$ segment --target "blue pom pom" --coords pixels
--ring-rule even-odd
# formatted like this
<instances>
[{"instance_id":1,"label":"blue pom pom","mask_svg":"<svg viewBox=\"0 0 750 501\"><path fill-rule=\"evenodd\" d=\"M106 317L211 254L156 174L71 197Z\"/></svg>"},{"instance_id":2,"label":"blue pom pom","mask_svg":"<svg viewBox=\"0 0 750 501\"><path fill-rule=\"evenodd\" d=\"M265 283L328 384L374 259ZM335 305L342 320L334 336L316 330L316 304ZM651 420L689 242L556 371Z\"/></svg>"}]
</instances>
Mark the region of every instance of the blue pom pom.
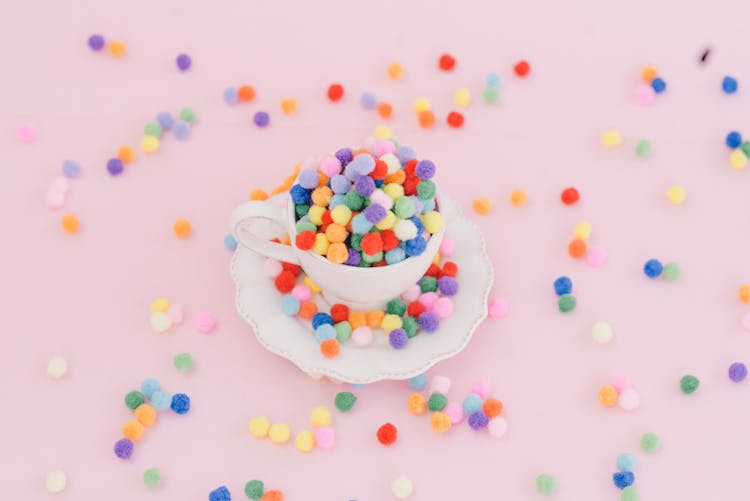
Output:
<instances>
[{"instance_id":1,"label":"blue pom pom","mask_svg":"<svg viewBox=\"0 0 750 501\"><path fill-rule=\"evenodd\" d=\"M401 247L397 247L385 253L385 259L388 265L393 264L403 261L406 257L406 252Z\"/></svg>"},{"instance_id":2,"label":"blue pom pom","mask_svg":"<svg viewBox=\"0 0 750 501\"><path fill-rule=\"evenodd\" d=\"M318 312L313 316L312 323L313 329L317 329L320 325L327 324L333 326L334 323L332 318L329 314L322 312Z\"/></svg>"},{"instance_id":3,"label":"blue pom pom","mask_svg":"<svg viewBox=\"0 0 750 501\"><path fill-rule=\"evenodd\" d=\"M170 407L176 413L181 415L187 413L190 409L190 400L189 396L183 393L178 393L173 395Z\"/></svg>"},{"instance_id":4,"label":"blue pom pom","mask_svg":"<svg viewBox=\"0 0 750 501\"><path fill-rule=\"evenodd\" d=\"M353 217L351 222L352 226L352 232L356 234L366 234L372 228L373 224L366 217L364 213L360 213Z\"/></svg>"},{"instance_id":5,"label":"blue pom pom","mask_svg":"<svg viewBox=\"0 0 750 501\"><path fill-rule=\"evenodd\" d=\"M635 467L637 463L637 459L635 455L631 453L621 453L617 458L617 468L624 472L627 471L632 471Z\"/></svg>"},{"instance_id":6,"label":"blue pom pom","mask_svg":"<svg viewBox=\"0 0 750 501\"><path fill-rule=\"evenodd\" d=\"M420 235L414 238L405 242L405 251L407 255L412 256L418 256L422 254L426 249L427 243Z\"/></svg>"},{"instance_id":7,"label":"blue pom pom","mask_svg":"<svg viewBox=\"0 0 750 501\"><path fill-rule=\"evenodd\" d=\"M399 161L403 165L416 157L416 153L411 147L407 146L401 146L396 150L395 154Z\"/></svg>"},{"instance_id":8,"label":"blue pom pom","mask_svg":"<svg viewBox=\"0 0 750 501\"><path fill-rule=\"evenodd\" d=\"M330 187L334 194L346 194L351 187L351 181L341 174L337 174L332 177L330 181Z\"/></svg>"},{"instance_id":9,"label":"blue pom pom","mask_svg":"<svg viewBox=\"0 0 750 501\"><path fill-rule=\"evenodd\" d=\"M296 315L300 309L300 301L295 297L290 295L286 295L282 298L281 307L282 311L285 315L292 316Z\"/></svg>"},{"instance_id":10,"label":"blue pom pom","mask_svg":"<svg viewBox=\"0 0 750 501\"><path fill-rule=\"evenodd\" d=\"M425 388L428 382L428 375L424 373L413 377L408 380L409 385L415 390L419 391Z\"/></svg>"},{"instance_id":11,"label":"blue pom pom","mask_svg":"<svg viewBox=\"0 0 750 501\"><path fill-rule=\"evenodd\" d=\"M224 486L222 486L210 492L208 497L209 501L231 501L231 495L229 490Z\"/></svg>"},{"instance_id":12,"label":"blue pom pom","mask_svg":"<svg viewBox=\"0 0 750 501\"><path fill-rule=\"evenodd\" d=\"M662 78L658 77L657 77L652 80L651 85L654 91L658 94L664 92L666 89L667 84L666 83Z\"/></svg>"},{"instance_id":13,"label":"blue pom pom","mask_svg":"<svg viewBox=\"0 0 750 501\"><path fill-rule=\"evenodd\" d=\"M176 139L181 140L186 139L190 134L191 128L190 124L184 121L177 121L172 128L172 132Z\"/></svg>"},{"instance_id":14,"label":"blue pom pom","mask_svg":"<svg viewBox=\"0 0 750 501\"><path fill-rule=\"evenodd\" d=\"M151 398L154 392L159 391L161 388L160 384L157 379L152 378L148 378L142 382L141 389L142 393L148 398Z\"/></svg>"},{"instance_id":15,"label":"blue pom pom","mask_svg":"<svg viewBox=\"0 0 750 501\"><path fill-rule=\"evenodd\" d=\"M330 201L329 204L329 209L331 210L340 205L343 205L345 202L345 195L340 193L332 196Z\"/></svg>"},{"instance_id":16,"label":"blue pom pom","mask_svg":"<svg viewBox=\"0 0 750 501\"><path fill-rule=\"evenodd\" d=\"M422 213L426 213L434 210L435 208L435 200L436 199L432 198L431 199L425 200L422 201L422 208L420 212Z\"/></svg>"},{"instance_id":17,"label":"blue pom pom","mask_svg":"<svg viewBox=\"0 0 750 501\"><path fill-rule=\"evenodd\" d=\"M633 472L629 471L623 472L617 472L613 474L613 481L616 487L620 489L623 489L633 484L634 480L634 476Z\"/></svg>"},{"instance_id":18,"label":"blue pom pom","mask_svg":"<svg viewBox=\"0 0 750 501\"><path fill-rule=\"evenodd\" d=\"M336 338L336 331L334 327L329 324L325 323L318 326L315 330L315 337L318 343L322 343L324 341L328 339Z\"/></svg>"},{"instance_id":19,"label":"blue pom pom","mask_svg":"<svg viewBox=\"0 0 750 501\"><path fill-rule=\"evenodd\" d=\"M289 192L295 204L305 204L309 203L310 199L310 191L298 184L292 186Z\"/></svg>"},{"instance_id":20,"label":"blue pom pom","mask_svg":"<svg viewBox=\"0 0 750 501\"><path fill-rule=\"evenodd\" d=\"M462 403L463 408L466 415L470 415L482 409L483 403L482 399L479 395L475 394L471 394L465 398Z\"/></svg>"},{"instance_id":21,"label":"blue pom pom","mask_svg":"<svg viewBox=\"0 0 750 501\"><path fill-rule=\"evenodd\" d=\"M369 110L374 109L377 104L377 97L373 93L369 92L365 92L361 95L360 102L361 105L364 109Z\"/></svg>"},{"instance_id":22,"label":"blue pom pom","mask_svg":"<svg viewBox=\"0 0 750 501\"><path fill-rule=\"evenodd\" d=\"M736 148L740 146L742 142L742 137L740 133L736 131L732 131L727 134L726 139L726 143L728 147L732 148Z\"/></svg>"},{"instance_id":23,"label":"blue pom pom","mask_svg":"<svg viewBox=\"0 0 750 501\"><path fill-rule=\"evenodd\" d=\"M738 83L736 79L730 76L725 76L722 82L722 88L725 93L730 94L735 93L738 88Z\"/></svg>"},{"instance_id":24,"label":"blue pom pom","mask_svg":"<svg viewBox=\"0 0 750 501\"><path fill-rule=\"evenodd\" d=\"M237 249L238 243L232 234L226 234L224 238L224 245L227 249L233 251Z\"/></svg>"},{"instance_id":25,"label":"blue pom pom","mask_svg":"<svg viewBox=\"0 0 750 501\"><path fill-rule=\"evenodd\" d=\"M81 172L80 164L74 161L70 160L64 160L62 165L62 169L63 175L70 178L74 178L79 176Z\"/></svg>"},{"instance_id":26,"label":"blue pom pom","mask_svg":"<svg viewBox=\"0 0 750 501\"><path fill-rule=\"evenodd\" d=\"M151 403L155 409L160 410L165 410L170 407L172 400L172 396L165 392L159 391L155 391L151 396Z\"/></svg>"},{"instance_id":27,"label":"blue pom pom","mask_svg":"<svg viewBox=\"0 0 750 501\"><path fill-rule=\"evenodd\" d=\"M408 219L414 223L417 228L417 235L421 235L425 230L422 220L415 216ZM416 203L415 206L416 208Z\"/></svg>"},{"instance_id":28,"label":"blue pom pom","mask_svg":"<svg viewBox=\"0 0 750 501\"><path fill-rule=\"evenodd\" d=\"M659 277L662 273L663 269L663 265L659 260L655 259L649 259L645 264L643 268L644 273L650 278L655 278Z\"/></svg>"},{"instance_id":29,"label":"blue pom pom","mask_svg":"<svg viewBox=\"0 0 750 501\"><path fill-rule=\"evenodd\" d=\"M167 130L171 129L174 124L174 118L171 113L166 111L161 111L163 112L158 113L156 118L163 131L167 131Z\"/></svg>"},{"instance_id":30,"label":"blue pom pom","mask_svg":"<svg viewBox=\"0 0 750 501\"><path fill-rule=\"evenodd\" d=\"M318 185L319 179L319 174L315 170L311 169L305 169L300 172L298 179L298 183L304 188L311 190L315 189Z\"/></svg>"},{"instance_id":31,"label":"blue pom pom","mask_svg":"<svg viewBox=\"0 0 750 501\"><path fill-rule=\"evenodd\" d=\"M561 276L555 280L553 284L555 292L559 297L563 295L572 293L572 281L569 277L565 276Z\"/></svg>"},{"instance_id":32,"label":"blue pom pom","mask_svg":"<svg viewBox=\"0 0 750 501\"><path fill-rule=\"evenodd\" d=\"M491 73L487 75L486 86L497 87L500 85L501 81L500 77L498 74L494 73Z\"/></svg>"},{"instance_id":33,"label":"blue pom pom","mask_svg":"<svg viewBox=\"0 0 750 501\"><path fill-rule=\"evenodd\" d=\"M223 92L223 99L225 103L229 105L233 105L237 103L237 89L233 87L227 87Z\"/></svg>"}]
</instances>

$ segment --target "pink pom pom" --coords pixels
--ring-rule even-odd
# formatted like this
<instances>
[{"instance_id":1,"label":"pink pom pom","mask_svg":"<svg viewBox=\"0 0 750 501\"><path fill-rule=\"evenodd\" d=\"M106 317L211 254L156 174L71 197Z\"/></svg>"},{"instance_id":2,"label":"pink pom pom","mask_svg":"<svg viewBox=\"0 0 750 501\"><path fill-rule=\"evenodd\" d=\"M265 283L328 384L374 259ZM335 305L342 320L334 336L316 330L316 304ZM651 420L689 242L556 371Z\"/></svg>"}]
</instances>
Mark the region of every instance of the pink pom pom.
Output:
<instances>
[{"instance_id":1,"label":"pink pom pom","mask_svg":"<svg viewBox=\"0 0 750 501\"><path fill-rule=\"evenodd\" d=\"M440 297L435 301L433 305L432 312L440 319L444 319L449 317L453 312L453 304L452 300L448 297Z\"/></svg>"},{"instance_id":2,"label":"pink pom pom","mask_svg":"<svg viewBox=\"0 0 750 501\"><path fill-rule=\"evenodd\" d=\"M272 258L267 258L264 262L264 269L267 275L274 278L282 272L283 268L280 262Z\"/></svg>"},{"instance_id":3,"label":"pink pom pom","mask_svg":"<svg viewBox=\"0 0 750 501\"><path fill-rule=\"evenodd\" d=\"M654 100L655 96L655 92L651 85L643 84L638 86L636 90L636 103L642 106L646 106L652 104Z\"/></svg>"},{"instance_id":4,"label":"pink pom pom","mask_svg":"<svg viewBox=\"0 0 750 501\"><path fill-rule=\"evenodd\" d=\"M59 209L63 207L65 203L65 194L64 192L51 189L47 191L45 198L45 202L48 208L53 209Z\"/></svg>"},{"instance_id":5,"label":"pink pom pom","mask_svg":"<svg viewBox=\"0 0 750 501\"><path fill-rule=\"evenodd\" d=\"M311 295L311 291L309 287L303 284L298 284L291 290L291 295L300 301L306 301L310 299Z\"/></svg>"},{"instance_id":6,"label":"pink pom pom","mask_svg":"<svg viewBox=\"0 0 750 501\"><path fill-rule=\"evenodd\" d=\"M341 171L341 162L337 157L333 156L327 156L321 161L320 165L320 169L324 175L330 178L340 173Z\"/></svg>"},{"instance_id":7,"label":"pink pom pom","mask_svg":"<svg viewBox=\"0 0 750 501\"><path fill-rule=\"evenodd\" d=\"M631 387L631 383L630 379L626 375L620 374L616 374L611 378L611 383L619 393Z\"/></svg>"},{"instance_id":8,"label":"pink pom pom","mask_svg":"<svg viewBox=\"0 0 750 501\"><path fill-rule=\"evenodd\" d=\"M424 305L427 311L431 311L435 303L439 297L435 292L428 292L420 295L418 301L423 305Z\"/></svg>"},{"instance_id":9,"label":"pink pom pom","mask_svg":"<svg viewBox=\"0 0 750 501\"><path fill-rule=\"evenodd\" d=\"M207 334L211 332L215 329L217 321L216 317L209 313L201 313L197 315L195 327L198 331L202 333Z\"/></svg>"},{"instance_id":10,"label":"pink pom pom","mask_svg":"<svg viewBox=\"0 0 750 501\"><path fill-rule=\"evenodd\" d=\"M488 430L491 436L498 439L502 438L505 434L507 432L508 426L507 420L501 416L497 416L490 421L488 425Z\"/></svg>"},{"instance_id":11,"label":"pink pom pom","mask_svg":"<svg viewBox=\"0 0 750 501\"><path fill-rule=\"evenodd\" d=\"M443 411L448 415L453 425L460 423L464 418L464 413L463 406L458 403L452 402L447 404Z\"/></svg>"},{"instance_id":12,"label":"pink pom pom","mask_svg":"<svg viewBox=\"0 0 750 501\"><path fill-rule=\"evenodd\" d=\"M471 388L471 393L477 394L479 396L483 399L486 399L489 395L491 391L491 384L488 380L484 379L480 379L473 384Z\"/></svg>"},{"instance_id":13,"label":"pink pom pom","mask_svg":"<svg viewBox=\"0 0 750 501\"><path fill-rule=\"evenodd\" d=\"M360 346L366 346L372 343L373 338L373 334L371 328L366 326L362 326L355 329L352 333L352 339L355 345Z\"/></svg>"},{"instance_id":14,"label":"pink pom pom","mask_svg":"<svg viewBox=\"0 0 750 501\"><path fill-rule=\"evenodd\" d=\"M508 309L507 301L502 297L497 296L490 299L488 305L488 313L491 318L503 318L507 315Z\"/></svg>"},{"instance_id":15,"label":"pink pom pom","mask_svg":"<svg viewBox=\"0 0 750 501\"><path fill-rule=\"evenodd\" d=\"M184 308L182 304L170 304L170 305L167 311L167 315L169 316L175 326L181 324L184 318Z\"/></svg>"},{"instance_id":16,"label":"pink pom pom","mask_svg":"<svg viewBox=\"0 0 750 501\"><path fill-rule=\"evenodd\" d=\"M604 263L606 259L606 254L603 248L598 246L592 246L587 250L586 258L587 264L591 266L596 268L601 267Z\"/></svg>"},{"instance_id":17,"label":"pink pom pom","mask_svg":"<svg viewBox=\"0 0 750 501\"><path fill-rule=\"evenodd\" d=\"M439 251L440 255L444 257L451 256L454 252L455 244L453 239L446 235L444 236L440 246L439 247Z\"/></svg>"},{"instance_id":18,"label":"pink pom pom","mask_svg":"<svg viewBox=\"0 0 750 501\"><path fill-rule=\"evenodd\" d=\"M450 378L443 376L438 375L432 377L430 381L429 393L438 392L445 394L449 392L451 386L451 382Z\"/></svg>"},{"instance_id":19,"label":"pink pom pom","mask_svg":"<svg viewBox=\"0 0 750 501\"><path fill-rule=\"evenodd\" d=\"M23 124L18 128L17 133L18 140L24 143L30 143L35 141L37 133L35 129L31 125L27 124Z\"/></svg>"},{"instance_id":20,"label":"pink pom pom","mask_svg":"<svg viewBox=\"0 0 750 501\"><path fill-rule=\"evenodd\" d=\"M49 189L51 191L56 191L61 192L66 195L69 190L70 184L67 179L61 177L57 178L50 182Z\"/></svg>"},{"instance_id":21,"label":"pink pom pom","mask_svg":"<svg viewBox=\"0 0 750 501\"><path fill-rule=\"evenodd\" d=\"M323 426L315 430L315 441L317 446L322 449L330 449L334 447L335 443L335 434L334 429L330 426Z\"/></svg>"},{"instance_id":22,"label":"pink pom pom","mask_svg":"<svg viewBox=\"0 0 750 501\"><path fill-rule=\"evenodd\" d=\"M394 153L396 148L394 143L387 140L379 139L376 144L375 148L374 153L376 157L380 157L388 153Z\"/></svg>"},{"instance_id":23,"label":"pink pom pom","mask_svg":"<svg viewBox=\"0 0 750 501\"><path fill-rule=\"evenodd\" d=\"M415 284L410 287L404 292L401 294L401 298L407 303L415 302L419 297L421 293L420 286Z\"/></svg>"}]
</instances>

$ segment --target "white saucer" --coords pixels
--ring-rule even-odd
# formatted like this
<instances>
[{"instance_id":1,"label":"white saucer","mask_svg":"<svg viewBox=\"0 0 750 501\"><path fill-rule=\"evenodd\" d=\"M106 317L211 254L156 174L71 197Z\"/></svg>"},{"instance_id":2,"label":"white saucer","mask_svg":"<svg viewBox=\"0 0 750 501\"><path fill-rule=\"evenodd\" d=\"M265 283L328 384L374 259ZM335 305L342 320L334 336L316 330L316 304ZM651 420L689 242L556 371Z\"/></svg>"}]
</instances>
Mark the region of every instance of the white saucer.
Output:
<instances>
[{"instance_id":1,"label":"white saucer","mask_svg":"<svg viewBox=\"0 0 750 501\"><path fill-rule=\"evenodd\" d=\"M395 350L388 345L386 333L379 329L375 331L376 342L366 347L359 347L350 342L342 343L340 356L329 360L320 353L310 322L287 316L281 312L281 295L275 288L272 279L266 275L263 265L264 258L240 245L234 253L230 269L237 291L236 300L238 312L252 327L259 342L268 350L291 361L303 371L312 376L326 376L334 380L358 384L363 384L389 379L395 380L406 379L425 372L436 363L459 353L468 343L475 329L487 317L487 302L494 277L492 265L486 253L484 240L477 226L465 217L456 203L443 195L441 201L447 236L455 240L455 253L448 258L458 265L459 293L453 297L455 311L449 318L442 320L437 331L431 335L422 331L401 350ZM281 234L280 230L261 220L255 231L272 238ZM268 200L279 204L286 196L285 192Z\"/></svg>"}]
</instances>

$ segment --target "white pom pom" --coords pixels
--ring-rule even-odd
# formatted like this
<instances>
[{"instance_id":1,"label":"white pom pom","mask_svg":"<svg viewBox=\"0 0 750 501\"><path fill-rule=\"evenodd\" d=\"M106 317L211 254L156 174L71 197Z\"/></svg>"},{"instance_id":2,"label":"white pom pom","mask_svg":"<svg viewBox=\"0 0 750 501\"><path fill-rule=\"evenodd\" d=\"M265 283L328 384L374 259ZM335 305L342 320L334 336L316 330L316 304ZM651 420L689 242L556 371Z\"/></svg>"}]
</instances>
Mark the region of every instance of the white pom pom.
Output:
<instances>
[{"instance_id":1,"label":"white pom pom","mask_svg":"<svg viewBox=\"0 0 750 501\"><path fill-rule=\"evenodd\" d=\"M66 486L66 475L64 471L58 470L47 473L46 482L46 487L49 493L58 493L64 490Z\"/></svg>"},{"instance_id":2,"label":"white pom pom","mask_svg":"<svg viewBox=\"0 0 750 501\"><path fill-rule=\"evenodd\" d=\"M396 236L399 240L404 241L410 240L416 237L418 231L416 225L412 221L408 220L399 220L396 224L394 228L394 232Z\"/></svg>"},{"instance_id":3,"label":"white pom pom","mask_svg":"<svg viewBox=\"0 0 750 501\"><path fill-rule=\"evenodd\" d=\"M409 497L412 493L413 489L413 485L411 480L407 476L402 475L393 480L391 487L392 492L394 496L398 499L405 499Z\"/></svg>"},{"instance_id":4,"label":"white pom pom","mask_svg":"<svg viewBox=\"0 0 750 501\"><path fill-rule=\"evenodd\" d=\"M67 361L64 357L60 356L56 356L51 359L48 364L47 368L47 372L50 377L54 379L58 379L64 376L67 371L68 367Z\"/></svg>"},{"instance_id":5,"label":"white pom pom","mask_svg":"<svg viewBox=\"0 0 750 501\"><path fill-rule=\"evenodd\" d=\"M638 393L632 388L629 388L622 391L619 395L618 399L618 403L619 407L626 411L630 411L634 410L638 408L640 404L640 398Z\"/></svg>"},{"instance_id":6,"label":"white pom pom","mask_svg":"<svg viewBox=\"0 0 750 501\"><path fill-rule=\"evenodd\" d=\"M159 311L156 312L152 312L150 318L150 324L152 328L156 333L160 333L164 332L169 329L172 325L172 320L167 313Z\"/></svg>"},{"instance_id":7,"label":"white pom pom","mask_svg":"<svg viewBox=\"0 0 750 501\"><path fill-rule=\"evenodd\" d=\"M601 344L605 344L610 342L613 337L613 331L611 326L608 322L600 321L595 323L592 329L592 337L594 341Z\"/></svg>"}]
</instances>

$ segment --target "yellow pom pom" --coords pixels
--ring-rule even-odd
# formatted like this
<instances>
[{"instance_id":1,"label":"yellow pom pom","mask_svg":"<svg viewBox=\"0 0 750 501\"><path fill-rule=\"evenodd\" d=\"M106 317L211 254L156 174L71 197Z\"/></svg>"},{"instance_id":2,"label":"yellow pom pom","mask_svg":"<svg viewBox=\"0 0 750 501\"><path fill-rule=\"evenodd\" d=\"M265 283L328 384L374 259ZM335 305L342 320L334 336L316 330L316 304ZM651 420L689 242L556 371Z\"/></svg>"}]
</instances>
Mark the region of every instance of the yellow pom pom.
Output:
<instances>
[{"instance_id":1,"label":"yellow pom pom","mask_svg":"<svg viewBox=\"0 0 750 501\"><path fill-rule=\"evenodd\" d=\"M311 197L314 204L319 206L326 207L328 206L333 195L332 190L326 186L318 187L313 190Z\"/></svg>"},{"instance_id":2,"label":"yellow pom pom","mask_svg":"<svg viewBox=\"0 0 750 501\"><path fill-rule=\"evenodd\" d=\"M158 298L152 302L150 307L152 312L166 312L170 306L170 302L165 298Z\"/></svg>"},{"instance_id":3,"label":"yellow pom pom","mask_svg":"<svg viewBox=\"0 0 750 501\"><path fill-rule=\"evenodd\" d=\"M396 79L400 79L403 75L404 70L401 64L396 62L390 64L387 68L387 73L389 78L396 80Z\"/></svg>"},{"instance_id":4,"label":"yellow pom pom","mask_svg":"<svg viewBox=\"0 0 750 501\"><path fill-rule=\"evenodd\" d=\"M676 185L670 187L667 191L667 197L670 203L674 205L680 205L685 201L686 197L686 191L682 186Z\"/></svg>"},{"instance_id":5,"label":"yellow pom pom","mask_svg":"<svg viewBox=\"0 0 750 501\"><path fill-rule=\"evenodd\" d=\"M313 427L318 427L326 426L331 424L331 414L329 410L324 407L320 406L314 408L311 413L310 417L310 421Z\"/></svg>"},{"instance_id":6,"label":"yellow pom pom","mask_svg":"<svg viewBox=\"0 0 750 501\"><path fill-rule=\"evenodd\" d=\"M281 108L284 114L290 115L296 112L298 106L296 98L284 98L281 102Z\"/></svg>"},{"instance_id":7,"label":"yellow pom pom","mask_svg":"<svg viewBox=\"0 0 750 501\"><path fill-rule=\"evenodd\" d=\"M422 218L422 221L426 231L432 234L438 233L442 229L444 225L444 221L441 214L436 211L431 211L424 214Z\"/></svg>"},{"instance_id":8,"label":"yellow pom pom","mask_svg":"<svg viewBox=\"0 0 750 501\"><path fill-rule=\"evenodd\" d=\"M248 424L248 428L250 433L254 436L258 438L266 438L269 433L270 424L268 419L264 416L259 416L251 419Z\"/></svg>"},{"instance_id":9,"label":"yellow pom pom","mask_svg":"<svg viewBox=\"0 0 750 501\"><path fill-rule=\"evenodd\" d=\"M322 216L326 209L323 207L316 205L312 205L308 211L308 215L311 222L317 226L322 225Z\"/></svg>"},{"instance_id":10,"label":"yellow pom pom","mask_svg":"<svg viewBox=\"0 0 750 501\"><path fill-rule=\"evenodd\" d=\"M305 430L298 433L295 439L295 446L298 451L303 452L310 452L314 447L315 443L315 439L313 433L307 430Z\"/></svg>"},{"instance_id":11,"label":"yellow pom pom","mask_svg":"<svg viewBox=\"0 0 750 501\"><path fill-rule=\"evenodd\" d=\"M131 420L124 425L122 429L123 436L135 442L139 440L145 431L143 424L136 420Z\"/></svg>"},{"instance_id":12,"label":"yellow pom pom","mask_svg":"<svg viewBox=\"0 0 750 501\"><path fill-rule=\"evenodd\" d=\"M730 155L730 163L734 170L739 170L744 169L748 163L748 159L744 152L739 148L735 148Z\"/></svg>"},{"instance_id":13,"label":"yellow pom pom","mask_svg":"<svg viewBox=\"0 0 750 501\"><path fill-rule=\"evenodd\" d=\"M466 88L460 88L455 91L454 97L454 101L456 105L460 107L464 107L468 106L471 102L471 96L470 91Z\"/></svg>"},{"instance_id":14,"label":"yellow pom pom","mask_svg":"<svg viewBox=\"0 0 750 501\"><path fill-rule=\"evenodd\" d=\"M290 427L288 425L280 423L275 423L270 426L268 431L268 435L272 442L279 444L285 444L290 439L291 433Z\"/></svg>"},{"instance_id":15,"label":"yellow pom pom","mask_svg":"<svg viewBox=\"0 0 750 501\"><path fill-rule=\"evenodd\" d=\"M513 206L520 207L526 205L527 201L528 201L528 197L527 193L523 190L515 190L511 192L510 197L510 202Z\"/></svg>"},{"instance_id":16,"label":"yellow pom pom","mask_svg":"<svg viewBox=\"0 0 750 501\"><path fill-rule=\"evenodd\" d=\"M139 144L143 152L150 153L155 152L159 147L160 144L159 139L153 136L144 136Z\"/></svg>"},{"instance_id":17,"label":"yellow pom pom","mask_svg":"<svg viewBox=\"0 0 750 501\"><path fill-rule=\"evenodd\" d=\"M306 276L303 280L303 284L310 288L311 292L315 294L320 293L322 290L318 285L313 282L310 278Z\"/></svg>"},{"instance_id":18,"label":"yellow pom pom","mask_svg":"<svg viewBox=\"0 0 750 501\"><path fill-rule=\"evenodd\" d=\"M433 259L433 264L439 265L441 260L441 256L439 252L436 252L435 256Z\"/></svg>"},{"instance_id":19,"label":"yellow pom pom","mask_svg":"<svg viewBox=\"0 0 750 501\"><path fill-rule=\"evenodd\" d=\"M311 250L316 253L320 255L326 255L330 244L325 234L317 233L315 239L313 246Z\"/></svg>"},{"instance_id":20,"label":"yellow pom pom","mask_svg":"<svg viewBox=\"0 0 750 501\"><path fill-rule=\"evenodd\" d=\"M389 333L394 330L402 327L403 324L402 319L400 316L393 314L385 314L381 322L381 328L387 332L385 333Z\"/></svg>"},{"instance_id":21,"label":"yellow pom pom","mask_svg":"<svg viewBox=\"0 0 750 501\"><path fill-rule=\"evenodd\" d=\"M414 100L412 104L413 111L418 114L422 112L430 110L431 106L429 100L423 97L421 97Z\"/></svg>"},{"instance_id":22,"label":"yellow pom pom","mask_svg":"<svg viewBox=\"0 0 750 501\"><path fill-rule=\"evenodd\" d=\"M384 125L380 125L375 128L373 133L373 137L380 139L389 139L393 137L392 129L389 127Z\"/></svg>"},{"instance_id":23,"label":"yellow pom pom","mask_svg":"<svg viewBox=\"0 0 750 501\"><path fill-rule=\"evenodd\" d=\"M431 417L430 424L433 430L439 433L443 433L447 431L451 428L452 424L450 417L446 413L442 412L434 412Z\"/></svg>"},{"instance_id":24,"label":"yellow pom pom","mask_svg":"<svg viewBox=\"0 0 750 501\"><path fill-rule=\"evenodd\" d=\"M621 136L618 130L606 130L602 135L601 140L603 145L607 148L615 148L621 144Z\"/></svg>"},{"instance_id":25,"label":"yellow pom pom","mask_svg":"<svg viewBox=\"0 0 750 501\"><path fill-rule=\"evenodd\" d=\"M418 393L412 393L408 398L407 403L407 407L410 413L416 415L420 415L426 412L427 408L427 403L425 398L422 394Z\"/></svg>"},{"instance_id":26,"label":"yellow pom pom","mask_svg":"<svg viewBox=\"0 0 750 501\"><path fill-rule=\"evenodd\" d=\"M402 185L395 183L390 183L383 186L383 191L395 201L404 195L404 190Z\"/></svg>"},{"instance_id":27,"label":"yellow pom pom","mask_svg":"<svg viewBox=\"0 0 750 501\"><path fill-rule=\"evenodd\" d=\"M376 228L382 231L392 229L395 225L398 219L392 211L388 210L384 219L376 225Z\"/></svg>"},{"instance_id":28,"label":"yellow pom pom","mask_svg":"<svg viewBox=\"0 0 750 501\"><path fill-rule=\"evenodd\" d=\"M334 223L344 226L348 224L351 219L352 215L352 211L347 206L342 204L335 207L331 212L331 217Z\"/></svg>"},{"instance_id":29,"label":"yellow pom pom","mask_svg":"<svg viewBox=\"0 0 750 501\"><path fill-rule=\"evenodd\" d=\"M584 241L589 239L592 229L591 224L587 221L582 221L576 225L574 229L573 234L576 239L584 240Z\"/></svg>"}]
</instances>

